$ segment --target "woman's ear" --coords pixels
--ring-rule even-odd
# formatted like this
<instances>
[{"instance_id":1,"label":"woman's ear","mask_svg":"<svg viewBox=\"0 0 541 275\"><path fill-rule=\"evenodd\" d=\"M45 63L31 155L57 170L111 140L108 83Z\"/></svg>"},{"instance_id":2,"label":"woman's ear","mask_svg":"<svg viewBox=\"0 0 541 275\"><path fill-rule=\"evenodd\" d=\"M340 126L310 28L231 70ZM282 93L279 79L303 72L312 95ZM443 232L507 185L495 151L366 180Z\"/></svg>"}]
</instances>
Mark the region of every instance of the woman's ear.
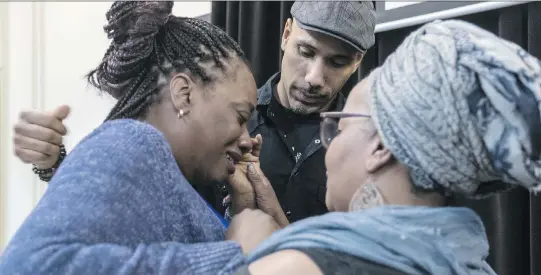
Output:
<instances>
[{"instance_id":1,"label":"woman's ear","mask_svg":"<svg viewBox=\"0 0 541 275\"><path fill-rule=\"evenodd\" d=\"M171 99L176 110L183 110L187 112L191 106L191 101L193 96L193 92L195 89L196 84L188 74L182 73L178 73L171 79L169 88Z\"/></svg>"},{"instance_id":2,"label":"woman's ear","mask_svg":"<svg viewBox=\"0 0 541 275\"><path fill-rule=\"evenodd\" d=\"M369 149L369 155L365 162L365 167L367 171L371 173L375 173L387 164L393 160L393 156L390 150L386 148L381 139L380 135L375 135L372 140L368 143Z\"/></svg>"}]
</instances>

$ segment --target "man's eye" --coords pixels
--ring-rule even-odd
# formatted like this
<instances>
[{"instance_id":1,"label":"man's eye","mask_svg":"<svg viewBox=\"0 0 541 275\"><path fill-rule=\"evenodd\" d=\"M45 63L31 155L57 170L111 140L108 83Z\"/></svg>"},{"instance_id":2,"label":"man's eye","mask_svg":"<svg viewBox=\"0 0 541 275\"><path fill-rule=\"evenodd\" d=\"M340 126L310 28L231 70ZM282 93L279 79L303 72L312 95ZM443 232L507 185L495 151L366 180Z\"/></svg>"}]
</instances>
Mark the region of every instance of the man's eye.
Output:
<instances>
[{"instance_id":1,"label":"man's eye","mask_svg":"<svg viewBox=\"0 0 541 275\"><path fill-rule=\"evenodd\" d=\"M298 50L301 55L305 57L312 57L314 55L313 51L310 50L305 47L301 46L299 46Z\"/></svg>"},{"instance_id":2,"label":"man's eye","mask_svg":"<svg viewBox=\"0 0 541 275\"><path fill-rule=\"evenodd\" d=\"M338 68L344 67L344 66L348 65L348 62L344 60L340 59L334 59L330 61L331 65L332 66Z\"/></svg>"}]
</instances>

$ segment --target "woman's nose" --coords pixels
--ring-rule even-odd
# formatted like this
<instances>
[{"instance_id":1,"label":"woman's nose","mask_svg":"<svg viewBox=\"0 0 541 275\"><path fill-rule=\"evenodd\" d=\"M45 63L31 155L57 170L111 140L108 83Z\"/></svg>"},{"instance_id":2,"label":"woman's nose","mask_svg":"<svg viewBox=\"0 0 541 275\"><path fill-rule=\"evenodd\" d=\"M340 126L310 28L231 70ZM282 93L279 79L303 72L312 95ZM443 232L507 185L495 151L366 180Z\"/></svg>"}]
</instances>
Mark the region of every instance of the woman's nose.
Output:
<instances>
[{"instance_id":1,"label":"woman's nose","mask_svg":"<svg viewBox=\"0 0 541 275\"><path fill-rule=\"evenodd\" d=\"M247 131L245 131L245 133L240 137L238 141L238 145L240 149L243 154L248 153L252 150L253 146L251 139Z\"/></svg>"}]
</instances>

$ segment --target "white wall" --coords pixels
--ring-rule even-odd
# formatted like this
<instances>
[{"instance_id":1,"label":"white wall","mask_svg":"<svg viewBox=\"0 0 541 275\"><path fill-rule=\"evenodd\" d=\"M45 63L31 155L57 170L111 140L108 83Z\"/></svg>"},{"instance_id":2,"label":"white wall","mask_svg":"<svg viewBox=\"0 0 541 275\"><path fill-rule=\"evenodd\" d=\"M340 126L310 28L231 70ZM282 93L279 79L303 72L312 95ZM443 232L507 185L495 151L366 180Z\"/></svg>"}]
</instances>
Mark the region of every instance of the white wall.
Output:
<instances>
[{"instance_id":1,"label":"white wall","mask_svg":"<svg viewBox=\"0 0 541 275\"><path fill-rule=\"evenodd\" d=\"M40 198L46 187L31 171L31 166L22 163L13 155L12 128L17 119L20 111L27 108L50 110L61 104L67 104L72 107L71 114L65 122L69 132L64 141L68 150L101 123L114 103L113 99L107 96L100 96L96 90L89 87L84 78L85 73L97 65L108 46L108 41L102 27L106 23L105 14L111 4L110 2L0 2L0 238L0 252ZM210 13L211 2L175 2L174 15L194 17Z\"/></svg>"},{"instance_id":2,"label":"white wall","mask_svg":"<svg viewBox=\"0 0 541 275\"><path fill-rule=\"evenodd\" d=\"M423 1L416 1L404 2L406 1L397 2L385 1L385 10L389 10L401 7L403 7L415 4L421 3Z\"/></svg>"}]
</instances>

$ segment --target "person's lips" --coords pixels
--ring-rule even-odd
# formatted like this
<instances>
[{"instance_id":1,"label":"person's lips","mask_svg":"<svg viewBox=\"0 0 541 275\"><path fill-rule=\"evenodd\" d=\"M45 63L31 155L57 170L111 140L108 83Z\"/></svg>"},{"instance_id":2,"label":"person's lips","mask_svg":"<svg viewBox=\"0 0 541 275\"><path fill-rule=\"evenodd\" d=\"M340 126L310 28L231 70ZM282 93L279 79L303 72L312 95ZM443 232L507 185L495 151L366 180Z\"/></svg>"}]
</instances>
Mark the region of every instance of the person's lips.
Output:
<instances>
[{"instance_id":1,"label":"person's lips","mask_svg":"<svg viewBox=\"0 0 541 275\"><path fill-rule=\"evenodd\" d=\"M242 155L239 153L235 151L229 151L225 154L227 154L228 158L232 160L235 164L242 160Z\"/></svg>"},{"instance_id":2,"label":"person's lips","mask_svg":"<svg viewBox=\"0 0 541 275\"><path fill-rule=\"evenodd\" d=\"M300 89L296 88L298 89L295 89L296 93L296 99L302 103L308 105L315 105L325 101L325 97L317 95L310 94L307 90Z\"/></svg>"},{"instance_id":3,"label":"person's lips","mask_svg":"<svg viewBox=\"0 0 541 275\"><path fill-rule=\"evenodd\" d=\"M227 152L226 153L226 158L228 159L228 163L227 168L229 174L233 174L234 173L236 169L235 165L240 161L242 157L238 152L233 151L229 151Z\"/></svg>"}]
</instances>

